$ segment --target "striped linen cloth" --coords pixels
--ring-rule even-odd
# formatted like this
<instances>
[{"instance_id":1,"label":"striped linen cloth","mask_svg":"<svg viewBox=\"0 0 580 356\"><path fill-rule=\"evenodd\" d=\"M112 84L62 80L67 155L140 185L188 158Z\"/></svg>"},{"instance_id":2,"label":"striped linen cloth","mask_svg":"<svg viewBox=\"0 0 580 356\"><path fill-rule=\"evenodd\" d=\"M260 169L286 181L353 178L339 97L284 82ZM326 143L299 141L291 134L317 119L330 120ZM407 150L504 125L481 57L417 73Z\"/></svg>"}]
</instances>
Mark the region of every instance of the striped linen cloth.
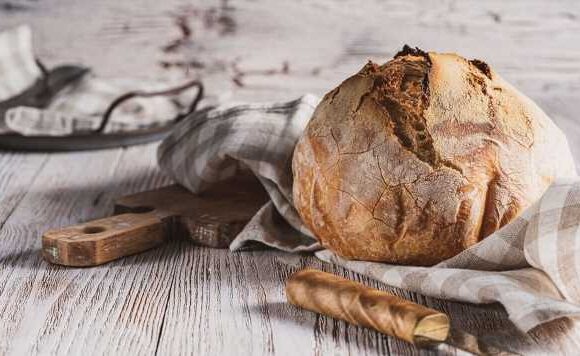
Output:
<instances>
[{"instance_id":1,"label":"striped linen cloth","mask_svg":"<svg viewBox=\"0 0 580 356\"><path fill-rule=\"evenodd\" d=\"M94 130L98 128L105 111L112 102L121 95L134 90L152 90L166 89L170 84L126 78L104 80L90 73L78 82L70 85L57 94L45 109L21 106L14 107L0 113L0 133L15 132L24 135L48 135L57 136L68 135L80 131ZM29 26L21 26L0 33L0 103L22 93L33 85L42 77L42 73L35 59L32 42L32 34ZM173 98L164 97L134 98L122 104L115 110L105 132L116 132L158 126L175 118L185 104L190 93L184 94Z\"/></svg>"},{"instance_id":2,"label":"striped linen cloth","mask_svg":"<svg viewBox=\"0 0 580 356\"><path fill-rule=\"evenodd\" d=\"M292 183L291 162L294 146L311 116L318 101L315 97L309 95L287 103L264 105L234 105L201 111L184 120L171 136L164 141L158 151L159 165L175 180L194 192L201 192L213 183L233 176L241 170L249 169L256 175L271 197L271 201L264 205L230 245L231 250L243 249L252 240L286 251L313 251L320 260L339 265L393 286L440 298L475 303L501 303L515 325L525 332L543 323L563 317L572 317L580 314L580 179L557 180L536 203L508 225L462 253L433 267L396 266L387 264L344 260L328 250L323 250L301 222L292 204Z\"/></svg>"}]
</instances>

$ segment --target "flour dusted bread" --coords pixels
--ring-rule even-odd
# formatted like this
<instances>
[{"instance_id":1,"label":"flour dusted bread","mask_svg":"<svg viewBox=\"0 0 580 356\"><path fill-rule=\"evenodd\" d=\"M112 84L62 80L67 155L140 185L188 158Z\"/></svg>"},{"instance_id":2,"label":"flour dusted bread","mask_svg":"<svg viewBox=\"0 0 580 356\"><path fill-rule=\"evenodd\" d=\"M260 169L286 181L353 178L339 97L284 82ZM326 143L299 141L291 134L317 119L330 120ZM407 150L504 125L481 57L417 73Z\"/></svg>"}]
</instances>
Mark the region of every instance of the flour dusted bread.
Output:
<instances>
[{"instance_id":1,"label":"flour dusted bread","mask_svg":"<svg viewBox=\"0 0 580 356\"><path fill-rule=\"evenodd\" d=\"M575 176L574 163L564 135L536 105L506 82L485 63L478 60L469 60L454 54L428 53L407 47L383 66L370 62L358 73L346 80L323 98L296 147L293 159L294 186L293 191L294 203L302 219L323 245L345 258L401 264L431 265L453 256L481 240L512 220L541 195L556 176Z\"/></svg>"}]
</instances>

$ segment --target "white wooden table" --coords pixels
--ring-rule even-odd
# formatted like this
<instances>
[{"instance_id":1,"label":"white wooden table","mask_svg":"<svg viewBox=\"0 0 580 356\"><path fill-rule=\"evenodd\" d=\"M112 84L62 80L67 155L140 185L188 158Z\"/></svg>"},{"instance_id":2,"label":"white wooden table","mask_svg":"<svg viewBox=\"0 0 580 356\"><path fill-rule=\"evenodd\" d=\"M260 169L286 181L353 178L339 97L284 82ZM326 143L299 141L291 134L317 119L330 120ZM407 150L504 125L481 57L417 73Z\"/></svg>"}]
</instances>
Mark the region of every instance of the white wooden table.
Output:
<instances>
[{"instance_id":1,"label":"white wooden table","mask_svg":"<svg viewBox=\"0 0 580 356\"><path fill-rule=\"evenodd\" d=\"M360 276L325 265L311 257L264 251L235 253L207 249L180 242L96 268L76 269L52 266L40 259L40 236L45 230L103 216L110 212L114 197L170 183L156 168L154 144L124 149L64 154L0 154L0 355L88 354L303 355L388 355L426 353L395 339L291 307L285 303L283 288L286 276L303 266L315 266L359 280ZM453 51L488 61L497 71L541 104L569 137L575 156L580 160L580 125L576 108L580 99L580 3L576 1L456 1L443 1L437 6L427 1L370 1L362 4L355 0L290 1L240 0L225 2L209 1L105 0L101 1L45 0L0 0L0 30L26 22L34 28L39 56L50 65L69 61L89 64L99 75L162 78L198 76L208 85L209 101L239 100L248 101L288 100L307 92L322 94L362 66L367 59L386 61L405 43L428 50ZM577 354L580 344L577 322L559 321L525 334L518 333L500 306L477 306L443 301L393 289L402 296L449 313L455 325L528 354L559 353ZM175 19L181 14L193 33L175 52L162 49L181 36Z\"/></svg>"}]
</instances>

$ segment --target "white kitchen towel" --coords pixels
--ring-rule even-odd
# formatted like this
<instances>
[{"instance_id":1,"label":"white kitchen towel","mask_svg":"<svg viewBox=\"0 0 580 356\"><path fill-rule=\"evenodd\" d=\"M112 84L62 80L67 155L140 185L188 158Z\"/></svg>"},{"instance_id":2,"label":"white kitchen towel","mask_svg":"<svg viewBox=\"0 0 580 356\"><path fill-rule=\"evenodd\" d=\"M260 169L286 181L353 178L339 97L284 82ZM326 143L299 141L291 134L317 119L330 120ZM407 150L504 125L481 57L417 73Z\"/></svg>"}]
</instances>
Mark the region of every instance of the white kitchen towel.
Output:
<instances>
[{"instance_id":1,"label":"white kitchen towel","mask_svg":"<svg viewBox=\"0 0 580 356\"><path fill-rule=\"evenodd\" d=\"M80 131L94 130L99 127L105 111L114 100L124 94L135 90L154 91L169 88L172 84L132 79L105 80L89 73L79 81L64 88L52 99L47 107L42 109L23 106L12 107L5 111L0 110L0 133L14 132L24 135L50 135L55 136L68 135ZM0 103L21 94L42 78L42 72L36 62L33 49L31 29L27 26L21 26L0 33ZM173 98L164 97L134 98L123 103L114 111L105 132L116 132L158 126L175 118L186 104L187 96L191 97L191 93L185 93Z\"/></svg>"},{"instance_id":2,"label":"white kitchen towel","mask_svg":"<svg viewBox=\"0 0 580 356\"><path fill-rule=\"evenodd\" d=\"M250 169L258 178L272 198L254 217L229 247L233 250L241 249L250 241L257 241L285 251L315 251L317 257L325 261L343 266L388 284L430 296L474 303L501 303L516 326L525 332L540 324L559 318L580 315L580 179L556 180L540 200L508 225L462 253L433 267L396 266L387 264L344 260L328 250L321 250L316 241L303 225L292 203L292 181L291 162L294 146L308 122L318 101L316 97L309 95L287 103L252 105L234 105L199 112L184 120L170 137L163 142L158 151L159 165L175 180L194 192L201 192L213 183L234 176L241 169Z\"/></svg>"}]
</instances>

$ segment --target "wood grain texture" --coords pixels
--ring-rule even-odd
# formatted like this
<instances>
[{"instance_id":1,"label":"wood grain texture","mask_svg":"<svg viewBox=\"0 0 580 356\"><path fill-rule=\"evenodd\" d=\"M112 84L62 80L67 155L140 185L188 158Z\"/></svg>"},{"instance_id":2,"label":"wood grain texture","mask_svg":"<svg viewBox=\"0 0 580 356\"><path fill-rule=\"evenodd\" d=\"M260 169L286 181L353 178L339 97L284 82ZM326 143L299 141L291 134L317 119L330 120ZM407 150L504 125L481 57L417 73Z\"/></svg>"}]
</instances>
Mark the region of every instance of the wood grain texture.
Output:
<instances>
[{"instance_id":1,"label":"wood grain texture","mask_svg":"<svg viewBox=\"0 0 580 356\"><path fill-rule=\"evenodd\" d=\"M404 43L437 52L457 52L468 58L479 58L487 62L506 79L531 96L556 95L580 89L579 64L580 48L580 4L574 0L546 1L541 0L487 1L468 0L464 1L446 0L433 4L422 0L368 1L362 4L355 0L322 0L312 4L299 0L270 2L237 0L141 0L138 7L131 1L104 0L97 2L66 0L43 1L11 0L12 10L0 9L0 30L27 22L33 27L39 56L51 65L64 61L81 62L92 66L97 73L106 76L135 76L145 78L181 78L185 75L202 77L210 95L216 99L263 101L295 97L307 92L323 94L342 80L360 69L367 59L383 62L399 51ZM179 26L186 22L193 33L184 40ZM174 45L181 38L181 46Z\"/></svg>"},{"instance_id":2,"label":"wood grain texture","mask_svg":"<svg viewBox=\"0 0 580 356\"><path fill-rule=\"evenodd\" d=\"M44 260L51 263L65 266L86 267L100 265L120 258L139 253L157 247L165 242L168 237L162 219L152 213L145 213L141 214L122 214L95 220L89 222L52 230L42 233L42 253Z\"/></svg>"},{"instance_id":3,"label":"wood grain texture","mask_svg":"<svg viewBox=\"0 0 580 356\"><path fill-rule=\"evenodd\" d=\"M286 303L283 288L288 275L308 265L350 278L447 313L455 326L528 354L575 354L580 347L578 323L558 321L525 335L517 331L499 306L476 306L439 300L390 288L305 255L290 255L273 251L233 252L196 247L183 241L93 269L71 269L47 265L39 254L42 231L108 215L116 197L170 183L155 168L155 145L86 153L42 155L0 154L0 355L90 354L301 355L431 355L436 351L418 350L404 342L372 331L298 309ZM360 68L367 59L384 62L406 43L437 51L452 51L487 61L503 76L537 101L568 135L577 164L580 160L580 129L577 106L580 94L580 3L574 0L552 1L443 1L438 3L404 0L359 2L354 0L291 1L236 1L142 0L138 5L128 0L79 1L67 0L13 0L0 2L0 30L25 22L33 25L39 57L51 65L64 62L83 62L103 76L135 76L143 78L183 80L184 76L200 76L208 86L209 102L228 100L261 101L292 99L306 92L323 94ZM184 38L179 25L185 22L192 28L192 36ZM439 351L452 355L460 353L448 348Z\"/></svg>"},{"instance_id":4,"label":"wood grain texture","mask_svg":"<svg viewBox=\"0 0 580 356\"><path fill-rule=\"evenodd\" d=\"M0 354L56 353L76 353L88 347L96 352L102 347L111 347L115 350L139 350L146 352L155 349L158 326L153 322L162 316L149 320L122 311L137 308L150 309L153 315L165 297L163 285L154 288L155 280L172 270L163 268L163 257L168 251L159 250L154 260L137 265L129 260L123 261L130 268L124 269L115 268L86 270L54 267L41 260L39 235L47 227L67 224L75 220L84 220L104 213L105 206L98 202L109 200L121 191L145 189L147 183L151 184L150 173L140 172L141 168L152 169L155 161L151 158L154 151L152 147L142 152L143 148L133 151L112 151L66 155L52 155L12 214L6 221L1 232L2 245L0 271L2 286L0 293L0 319L7 322L0 323ZM123 336L105 326L114 323L121 329L127 329L123 324L128 322L141 326L131 327L128 332L142 335L137 346L127 342ZM109 341L103 345L89 336L100 334ZM123 175L125 181L114 178L116 172L123 172L123 168L132 168ZM140 174L138 181L132 181L129 171ZM131 157L140 157L142 153L148 153L146 160L136 160ZM135 281L135 275L142 274L147 279ZM86 162L92 169L79 165L77 161ZM116 346L111 336L121 337ZM117 293L125 288L128 293ZM69 326L76 330L71 335ZM86 328L75 326L80 323Z\"/></svg>"}]
</instances>

